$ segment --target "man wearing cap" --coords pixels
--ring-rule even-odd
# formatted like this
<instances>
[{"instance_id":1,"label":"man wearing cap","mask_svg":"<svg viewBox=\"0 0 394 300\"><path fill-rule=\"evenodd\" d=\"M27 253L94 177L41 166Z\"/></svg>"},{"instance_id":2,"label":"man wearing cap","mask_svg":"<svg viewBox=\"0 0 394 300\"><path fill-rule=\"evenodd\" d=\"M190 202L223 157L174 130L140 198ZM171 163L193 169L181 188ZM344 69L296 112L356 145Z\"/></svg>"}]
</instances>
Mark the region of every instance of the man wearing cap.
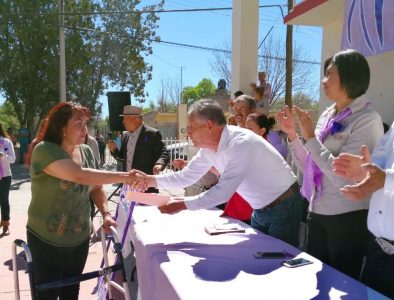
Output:
<instances>
[{"instance_id":1,"label":"man wearing cap","mask_svg":"<svg viewBox=\"0 0 394 300\"><path fill-rule=\"evenodd\" d=\"M117 148L114 141L109 142L108 147L112 156L116 159L122 162L122 171L127 171L134 169L142 171L148 174L157 174L166 167L169 162L169 154L162 140L162 136L158 130L150 127L143 124L141 108L130 105L124 106L123 113L119 116L123 116L123 123L126 130L122 136L120 149ZM157 189L151 188L146 192L158 192Z\"/></svg>"}]
</instances>

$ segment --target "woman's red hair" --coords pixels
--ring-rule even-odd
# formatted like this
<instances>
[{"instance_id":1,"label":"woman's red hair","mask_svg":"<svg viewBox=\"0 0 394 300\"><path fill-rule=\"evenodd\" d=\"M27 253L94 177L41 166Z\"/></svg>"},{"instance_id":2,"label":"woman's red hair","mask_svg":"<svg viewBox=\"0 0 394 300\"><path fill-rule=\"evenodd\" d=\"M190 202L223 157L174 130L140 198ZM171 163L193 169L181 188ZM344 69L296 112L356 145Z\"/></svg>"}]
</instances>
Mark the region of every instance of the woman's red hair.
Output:
<instances>
[{"instance_id":1,"label":"woman's red hair","mask_svg":"<svg viewBox=\"0 0 394 300\"><path fill-rule=\"evenodd\" d=\"M39 142L43 141L47 141L61 145L63 141L63 133L62 129L67 126L68 121L77 113L85 116L90 119L90 113L89 109L77 103L71 102L62 102L59 103L51 109L47 116L42 122L40 129L35 138L31 144L25 158L25 164L30 167L31 163L31 156L34 148Z\"/></svg>"}]
</instances>

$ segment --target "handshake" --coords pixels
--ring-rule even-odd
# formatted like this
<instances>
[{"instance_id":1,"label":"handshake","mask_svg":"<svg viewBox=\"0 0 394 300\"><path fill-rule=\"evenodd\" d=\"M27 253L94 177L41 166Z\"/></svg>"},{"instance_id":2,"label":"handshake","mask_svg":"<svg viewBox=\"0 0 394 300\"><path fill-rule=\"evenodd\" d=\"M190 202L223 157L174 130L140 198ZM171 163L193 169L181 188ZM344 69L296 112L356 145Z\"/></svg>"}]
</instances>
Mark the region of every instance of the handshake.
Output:
<instances>
[{"instance_id":1,"label":"handshake","mask_svg":"<svg viewBox=\"0 0 394 300\"><path fill-rule=\"evenodd\" d=\"M130 189L139 192L144 192L147 188L152 187L157 187L156 180L154 175L149 175L141 171L133 169L129 173L128 180L123 183L128 184ZM188 208L185 205L184 197L171 197L170 201L166 204L165 204L157 208L162 212L160 213L173 214L179 212Z\"/></svg>"},{"instance_id":2,"label":"handshake","mask_svg":"<svg viewBox=\"0 0 394 300\"><path fill-rule=\"evenodd\" d=\"M124 183L128 184L132 190L140 192L144 191L150 187L156 187L156 181L153 175L149 175L141 171L133 169L129 172L129 176L128 177L125 181Z\"/></svg>"}]
</instances>

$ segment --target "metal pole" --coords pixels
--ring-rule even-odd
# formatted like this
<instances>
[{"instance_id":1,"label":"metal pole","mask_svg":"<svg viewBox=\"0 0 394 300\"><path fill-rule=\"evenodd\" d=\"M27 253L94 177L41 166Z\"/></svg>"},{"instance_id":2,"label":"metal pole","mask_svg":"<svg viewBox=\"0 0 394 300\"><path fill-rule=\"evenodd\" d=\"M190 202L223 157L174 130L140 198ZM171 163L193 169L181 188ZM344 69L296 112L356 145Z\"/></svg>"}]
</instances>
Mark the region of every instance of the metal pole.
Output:
<instances>
[{"instance_id":1,"label":"metal pole","mask_svg":"<svg viewBox=\"0 0 394 300\"><path fill-rule=\"evenodd\" d=\"M60 59L59 74L60 98L60 102L65 102L66 100L66 74L65 53L65 44L64 23L64 2L63 0L59 0L59 39Z\"/></svg>"}]
</instances>

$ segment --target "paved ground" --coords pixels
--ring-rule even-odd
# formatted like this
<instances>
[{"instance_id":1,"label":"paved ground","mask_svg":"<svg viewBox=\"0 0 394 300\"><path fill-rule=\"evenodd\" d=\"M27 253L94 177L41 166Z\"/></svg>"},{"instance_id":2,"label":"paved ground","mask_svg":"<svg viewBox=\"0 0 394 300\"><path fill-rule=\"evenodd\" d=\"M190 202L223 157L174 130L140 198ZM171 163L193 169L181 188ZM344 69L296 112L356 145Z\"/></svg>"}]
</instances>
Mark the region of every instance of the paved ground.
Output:
<instances>
[{"instance_id":1,"label":"paved ground","mask_svg":"<svg viewBox=\"0 0 394 300\"><path fill-rule=\"evenodd\" d=\"M26 234L27 210L31 199L30 184L30 178L27 169L20 164L12 164L13 177L10 195L11 217L11 224L10 228L11 234L8 236L0 236L0 300L7 300L15 299L14 292L14 285L12 265L12 244L15 239L21 239L26 241ZM101 243L95 243L90 248L88 258L84 272L98 270L102 257ZM23 258L18 258L18 267L19 281L21 300L31 299L28 278L25 272L25 266ZM94 295L96 284L96 279L81 282L80 299L95 299ZM105 189L108 195L117 187L110 185L106 185ZM161 191L171 194L179 195L182 191ZM24 254L20 248L18 248L18 257ZM94 224L99 224L99 217L95 217ZM115 211L115 204L111 204L109 209Z\"/></svg>"}]
</instances>

